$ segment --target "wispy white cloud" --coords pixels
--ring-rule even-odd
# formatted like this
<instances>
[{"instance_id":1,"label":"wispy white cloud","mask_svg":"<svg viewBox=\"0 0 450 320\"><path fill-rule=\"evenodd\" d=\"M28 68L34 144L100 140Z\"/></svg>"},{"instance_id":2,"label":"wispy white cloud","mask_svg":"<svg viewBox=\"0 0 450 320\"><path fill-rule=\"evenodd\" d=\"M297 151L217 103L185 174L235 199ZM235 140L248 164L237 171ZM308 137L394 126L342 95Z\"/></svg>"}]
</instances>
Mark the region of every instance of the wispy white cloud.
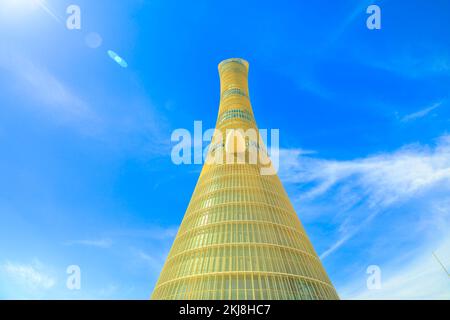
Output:
<instances>
[{"instance_id":1,"label":"wispy white cloud","mask_svg":"<svg viewBox=\"0 0 450 320\"><path fill-rule=\"evenodd\" d=\"M70 83L70 79L65 78L20 52L0 45L0 70L5 71L10 77L7 90L9 97L20 97L27 100L23 103L12 103L7 107L14 108L23 108L31 113L56 124L66 126L84 134L100 140L115 149L124 149L129 154L145 158L170 155L170 130L167 119L160 113L150 99L144 94L140 92L123 98L126 102L117 100L109 95L86 93L81 85L74 86Z\"/></svg>"},{"instance_id":2,"label":"wispy white cloud","mask_svg":"<svg viewBox=\"0 0 450 320\"><path fill-rule=\"evenodd\" d=\"M416 192L438 182L450 179L450 135L440 137L435 148L419 145L408 145L398 151L388 154L381 154L355 160L345 161L326 160L308 157L299 157L297 151L281 150L282 167L280 173L284 181L292 183L316 183L310 191L303 195L303 198L319 196L344 179L350 179L353 186L363 189L362 197L368 196L372 207L381 204L385 206L402 198L411 196Z\"/></svg>"},{"instance_id":3,"label":"wispy white cloud","mask_svg":"<svg viewBox=\"0 0 450 320\"><path fill-rule=\"evenodd\" d=\"M11 86L10 90L14 90L22 96L27 97L31 102L27 106L35 112L43 114L50 118L57 123L64 123L75 124L78 128L86 129L87 125L98 124L100 119L93 110L90 105L74 92L74 90L46 68L35 63L31 59L10 50L4 50L0 55L0 68L8 72L11 76Z\"/></svg>"},{"instance_id":4,"label":"wispy white cloud","mask_svg":"<svg viewBox=\"0 0 450 320\"><path fill-rule=\"evenodd\" d=\"M411 144L392 152L373 155L358 159L341 161L324 159L312 156L302 156L295 150L281 150L280 176L287 185L300 191L298 196L293 198L302 219L307 217L311 221L326 221L328 243L322 242L321 259L332 258L331 263L339 262L341 250L351 247L352 254L359 257L358 262L352 261L354 270L348 278L340 277L340 282L337 288L341 297L347 299L450 299L450 280L432 255L433 250L437 253L445 265L450 267L450 240L448 230L450 230L450 203L448 196L450 189L450 135L443 135L432 145ZM365 265L378 264L382 271L382 290L368 290L366 284Z\"/></svg>"},{"instance_id":5,"label":"wispy white cloud","mask_svg":"<svg viewBox=\"0 0 450 320\"><path fill-rule=\"evenodd\" d=\"M46 13L56 21L62 24L63 24L64 19L59 15L55 12L55 10L45 1L47 0L35 0L34 2L38 4Z\"/></svg>"},{"instance_id":6,"label":"wispy white cloud","mask_svg":"<svg viewBox=\"0 0 450 320\"><path fill-rule=\"evenodd\" d=\"M405 116L400 120L403 122L407 122L412 121L417 119L422 118L428 115L429 113L438 108L442 105L442 102L438 102L434 104L419 111L409 114Z\"/></svg>"},{"instance_id":7,"label":"wispy white cloud","mask_svg":"<svg viewBox=\"0 0 450 320\"><path fill-rule=\"evenodd\" d=\"M55 278L46 274L43 270L42 264L38 261L36 261L31 264L23 264L6 261L4 264L0 265L0 270L11 280L17 283L31 289L49 289L55 286L56 282Z\"/></svg>"},{"instance_id":8,"label":"wispy white cloud","mask_svg":"<svg viewBox=\"0 0 450 320\"><path fill-rule=\"evenodd\" d=\"M395 152L370 156L365 158L346 161L327 160L309 157L298 156L297 151L281 150L281 161L280 176L283 181L299 186L303 191L297 200L307 203L322 199L326 199L338 213L332 220L340 224L338 231L341 236L322 253L322 258L326 257L337 250L369 223L379 214L393 205L406 202L414 197L431 190L441 190L442 186L450 187L450 136L442 136L434 147L419 145L408 145Z\"/></svg>"},{"instance_id":9,"label":"wispy white cloud","mask_svg":"<svg viewBox=\"0 0 450 320\"><path fill-rule=\"evenodd\" d=\"M161 227L159 226L152 226L147 228L139 229L126 229L118 231L112 232L111 231L111 235L117 236L130 237L144 238L156 240L170 240L174 238L178 230L178 226Z\"/></svg>"},{"instance_id":10,"label":"wispy white cloud","mask_svg":"<svg viewBox=\"0 0 450 320\"><path fill-rule=\"evenodd\" d=\"M408 53L403 54L399 54L390 60L381 62L372 62L375 66L388 71L412 78L418 78L433 75L447 74L450 70L450 57L436 53L427 57L415 57Z\"/></svg>"},{"instance_id":11,"label":"wispy white cloud","mask_svg":"<svg viewBox=\"0 0 450 320\"><path fill-rule=\"evenodd\" d=\"M141 250L136 250L136 254L138 258L145 262L151 267L159 272L163 266L166 255L167 254L154 254L152 255L145 252Z\"/></svg>"},{"instance_id":12,"label":"wispy white cloud","mask_svg":"<svg viewBox=\"0 0 450 320\"><path fill-rule=\"evenodd\" d=\"M371 51L364 51L362 48L355 53L354 57L362 63L378 69L382 70L404 77L415 79L439 75L447 75L450 70L450 57L445 50L437 50L434 45L415 44L409 47L397 49L389 54L385 55L379 55ZM361 54L361 50L363 50L365 54Z\"/></svg>"},{"instance_id":13,"label":"wispy white cloud","mask_svg":"<svg viewBox=\"0 0 450 320\"><path fill-rule=\"evenodd\" d=\"M135 259L136 265L144 268L149 277L153 279L155 284L157 280L163 267L169 253L169 249L165 246L161 246L150 250L146 249L144 250L139 248L131 247L131 253Z\"/></svg>"}]
</instances>

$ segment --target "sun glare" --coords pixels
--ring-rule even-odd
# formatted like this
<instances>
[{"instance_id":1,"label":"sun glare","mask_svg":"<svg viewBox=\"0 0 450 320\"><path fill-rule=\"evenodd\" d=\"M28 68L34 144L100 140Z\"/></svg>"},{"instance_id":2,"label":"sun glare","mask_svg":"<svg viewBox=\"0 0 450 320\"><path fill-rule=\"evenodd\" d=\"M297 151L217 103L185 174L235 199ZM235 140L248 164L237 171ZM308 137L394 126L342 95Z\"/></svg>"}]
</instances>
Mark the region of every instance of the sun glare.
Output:
<instances>
[{"instance_id":1,"label":"sun glare","mask_svg":"<svg viewBox=\"0 0 450 320\"><path fill-rule=\"evenodd\" d=\"M47 2L46 0L2 0L2 4L0 6L0 15L2 19L7 20L18 20L18 18L22 16L26 16L40 9L57 21L61 23L61 18L56 14L54 12Z\"/></svg>"},{"instance_id":2,"label":"sun glare","mask_svg":"<svg viewBox=\"0 0 450 320\"><path fill-rule=\"evenodd\" d=\"M29 11L34 10L39 7L39 0L4 0L2 6L9 11L10 10Z\"/></svg>"},{"instance_id":3,"label":"sun glare","mask_svg":"<svg viewBox=\"0 0 450 320\"><path fill-rule=\"evenodd\" d=\"M1 22L10 23L16 21L21 21L28 16L36 12L39 7L39 0L2 0L0 7L0 16Z\"/></svg>"}]
</instances>

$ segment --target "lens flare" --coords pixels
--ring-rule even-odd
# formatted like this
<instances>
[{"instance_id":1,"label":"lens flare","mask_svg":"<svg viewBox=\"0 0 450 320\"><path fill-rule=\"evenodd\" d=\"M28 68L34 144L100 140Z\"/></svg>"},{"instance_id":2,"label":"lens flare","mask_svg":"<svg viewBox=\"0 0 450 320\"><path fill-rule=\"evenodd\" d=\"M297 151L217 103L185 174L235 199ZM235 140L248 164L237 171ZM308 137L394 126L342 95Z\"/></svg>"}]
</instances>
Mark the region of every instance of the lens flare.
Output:
<instances>
[{"instance_id":1,"label":"lens flare","mask_svg":"<svg viewBox=\"0 0 450 320\"><path fill-rule=\"evenodd\" d=\"M118 54L111 50L108 50L108 54L110 57L112 59L119 65L124 68L127 68L128 66L127 62L121 57Z\"/></svg>"}]
</instances>

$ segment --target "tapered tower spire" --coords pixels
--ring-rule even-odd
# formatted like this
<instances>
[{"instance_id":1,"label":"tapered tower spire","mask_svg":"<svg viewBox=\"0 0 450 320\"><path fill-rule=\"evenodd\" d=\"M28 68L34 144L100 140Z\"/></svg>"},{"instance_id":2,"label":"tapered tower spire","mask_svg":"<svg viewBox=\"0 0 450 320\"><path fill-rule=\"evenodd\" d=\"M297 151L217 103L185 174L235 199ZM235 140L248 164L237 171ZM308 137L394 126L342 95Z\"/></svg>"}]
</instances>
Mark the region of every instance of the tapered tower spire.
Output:
<instances>
[{"instance_id":1,"label":"tapered tower spire","mask_svg":"<svg viewBox=\"0 0 450 320\"><path fill-rule=\"evenodd\" d=\"M268 166L260 161L254 162L243 161L227 162L207 161L203 168L181 225L151 298L154 299L338 299L338 296L302 226L277 175L261 174L262 166ZM212 140L207 158L226 159L227 154L237 158L239 153L248 155L250 149L265 150L262 142L251 137L231 138L225 134L226 130L258 130L249 98L248 81L249 63L242 59L229 59L218 64L221 83L221 98L216 127L217 131Z\"/></svg>"}]
</instances>

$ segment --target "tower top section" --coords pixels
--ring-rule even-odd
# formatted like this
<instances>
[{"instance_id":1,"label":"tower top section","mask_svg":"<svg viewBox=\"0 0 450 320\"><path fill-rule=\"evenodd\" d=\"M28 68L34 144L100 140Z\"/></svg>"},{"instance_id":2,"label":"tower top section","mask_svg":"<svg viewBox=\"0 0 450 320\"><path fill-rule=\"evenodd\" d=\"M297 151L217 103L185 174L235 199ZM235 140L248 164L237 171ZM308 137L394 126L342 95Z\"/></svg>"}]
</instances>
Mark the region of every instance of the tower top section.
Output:
<instances>
[{"instance_id":1,"label":"tower top section","mask_svg":"<svg viewBox=\"0 0 450 320\"><path fill-rule=\"evenodd\" d=\"M248 81L249 64L246 60L239 58L231 58L221 62L218 67L219 71L221 92L219 114L219 125L222 124L223 120L236 118L232 115L242 116L242 120L248 120L253 122L253 111L250 103Z\"/></svg>"},{"instance_id":2,"label":"tower top section","mask_svg":"<svg viewBox=\"0 0 450 320\"><path fill-rule=\"evenodd\" d=\"M248 73L249 67L249 62L241 58L231 58L229 59L223 60L219 65L219 73L222 73L222 69L223 70L230 66L230 65L237 64L242 66L245 67L245 68Z\"/></svg>"}]
</instances>

